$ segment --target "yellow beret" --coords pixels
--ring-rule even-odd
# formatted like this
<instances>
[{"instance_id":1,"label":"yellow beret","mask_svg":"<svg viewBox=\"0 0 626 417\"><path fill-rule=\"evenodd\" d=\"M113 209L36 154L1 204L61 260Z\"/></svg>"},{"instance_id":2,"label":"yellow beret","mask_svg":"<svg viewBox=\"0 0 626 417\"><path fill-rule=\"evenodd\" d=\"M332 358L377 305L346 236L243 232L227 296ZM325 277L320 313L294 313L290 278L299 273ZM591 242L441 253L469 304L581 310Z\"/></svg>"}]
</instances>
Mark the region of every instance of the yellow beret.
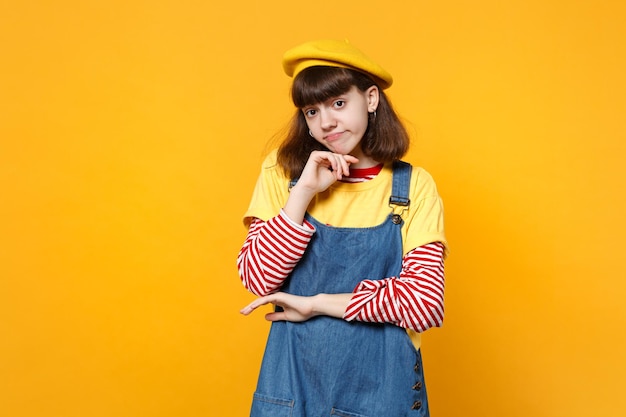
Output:
<instances>
[{"instance_id":1,"label":"yellow beret","mask_svg":"<svg viewBox=\"0 0 626 417\"><path fill-rule=\"evenodd\" d=\"M304 69L314 66L329 66L347 68L359 71L370 75L382 89L388 88L393 82L392 76L380 66L347 41L329 40L319 40L305 43L288 50L283 56L283 67L286 74L291 77L294 77Z\"/></svg>"}]
</instances>

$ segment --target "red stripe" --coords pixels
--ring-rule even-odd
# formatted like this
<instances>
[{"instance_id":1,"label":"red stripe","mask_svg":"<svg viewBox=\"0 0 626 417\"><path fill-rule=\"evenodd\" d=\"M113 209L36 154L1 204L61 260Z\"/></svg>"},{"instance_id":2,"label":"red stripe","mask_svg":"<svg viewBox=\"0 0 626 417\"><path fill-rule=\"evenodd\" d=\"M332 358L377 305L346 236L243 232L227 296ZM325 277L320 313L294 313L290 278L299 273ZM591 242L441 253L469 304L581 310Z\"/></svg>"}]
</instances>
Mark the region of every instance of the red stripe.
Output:
<instances>
[{"instance_id":1,"label":"red stripe","mask_svg":"<svg viewBox=\"0 0 626 417\"><path fill-rule=\"evenodd\" d=\"M311 224L306 221L304 227L311 230L310 234L304 230L300 230L283 217L282 213L266 222L256 218L252 221L245 241L238 256L237 261L238 270L243 284L248 290L257 295L266 295L278 289L293 269L305 251L314 229Z\"/></svg>"},{"instance_id":2,"label":"red stripe","mask_svg":"<svg viewBox=\"0 0 626 417\"><path fill-rule=\"evenodd\" d=\"M410 251L403 260L402 271L399 277L391 277L378 280L364 280L355 289L351 301L344 315L344 319L374 322L389 322L421 332L431 327L441 325L443 317L444 270L443 260L444 245L436 241ZM252 292L258 295L263 295L274 291L279 288L304 253L312 235L296 227L282 214L266 222L256 219L251 223L248 234L237 260L239 271L243 284ZM305 228L313 230L312 224L305 224Z\"/></svg>"},{"instance_id":3,"label":"red stripe","mask_svg":"<svg viewBox=\"0 0 626 417\"><path fill-rule=\"evenodd\" d=\"M347 320L373 321L377 322L386 321L421 332L431 327L441 326L443 317L443 300L444 280L443 257L444 248L443 244L437 242L428 244L409 252L403 260L403 268L399 277L386 278L382 280L365 280L355 289L353 297L344 317Z\"/></svg>"}]
</instances>

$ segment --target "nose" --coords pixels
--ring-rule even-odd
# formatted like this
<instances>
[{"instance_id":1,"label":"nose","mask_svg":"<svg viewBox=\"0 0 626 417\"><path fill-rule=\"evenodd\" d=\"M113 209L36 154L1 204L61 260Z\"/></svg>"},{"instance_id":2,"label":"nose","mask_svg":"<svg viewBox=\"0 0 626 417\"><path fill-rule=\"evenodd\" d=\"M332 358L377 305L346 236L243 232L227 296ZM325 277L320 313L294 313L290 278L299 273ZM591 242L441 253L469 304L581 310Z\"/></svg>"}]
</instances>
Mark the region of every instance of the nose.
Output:
<instances>
[{"instance_id":1,"label":"nose","mask_svg":"<svg viewBox=\"0 0 626 417\"><path fill-rule=\"evenodd\" d=\"M325 130L333 129L336 125L336 120L334 116L331 111L327 109L324 109L320 111L320 120L321 128Z\"/></svg>"}]
</instances>

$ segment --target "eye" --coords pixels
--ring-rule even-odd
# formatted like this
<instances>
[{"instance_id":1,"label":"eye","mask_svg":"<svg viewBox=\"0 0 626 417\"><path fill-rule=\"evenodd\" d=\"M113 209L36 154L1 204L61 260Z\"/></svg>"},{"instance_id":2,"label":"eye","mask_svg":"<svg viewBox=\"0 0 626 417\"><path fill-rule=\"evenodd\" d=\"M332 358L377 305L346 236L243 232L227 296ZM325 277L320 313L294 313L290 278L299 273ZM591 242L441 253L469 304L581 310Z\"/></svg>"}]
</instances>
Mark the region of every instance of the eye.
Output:
<instances>
[{"instance_id":1,"label":"eye","mask_svg":"<svg viewBox=\"0 0 626 417\"><path fill-rule=\"evenodd\" d=\"M304 109L303 112L305 116L305 117L309 118L315 116L315 114L318 112L314 109Z\"/></svg>"},{"instance_id":2,"label":"eye","mask_svg":"<svg viewBox=\"0 0 626 417\"><path fill-rule=\"evenodd\" d=\"M334 106L338 108L344 107L345 105L345 101L343 100L338 100L334 102Z\"/></svg>"}]
</instances>

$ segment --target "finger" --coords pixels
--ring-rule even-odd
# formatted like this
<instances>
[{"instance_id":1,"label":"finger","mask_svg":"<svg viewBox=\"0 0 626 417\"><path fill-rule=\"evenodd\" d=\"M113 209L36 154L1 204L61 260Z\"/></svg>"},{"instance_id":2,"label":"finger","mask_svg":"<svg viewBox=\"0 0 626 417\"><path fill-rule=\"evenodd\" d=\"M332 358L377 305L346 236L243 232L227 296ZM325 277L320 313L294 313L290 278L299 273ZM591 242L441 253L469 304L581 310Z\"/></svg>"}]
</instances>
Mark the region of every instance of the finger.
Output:
<instances>
[{"instance_id":1,"label":"finger","mask_svg":"<svg viewBox=\"0 0 626 417\"><path fill-rule=\"evenodd\" d=\"M271 296L267 296L265 297L261 297L255 300L240 310L240 313L244 315L248 315L250 314L259 307L270 303L272 298Z\"/></svg>"},{"instance_id":2,"label":"finger","mask_svg":"<svg viewBox=\"0 0 626 417\"><path fill-rule=\"evenodd\" d=\"M310 156L310 161L314 162L315 164L328 167L332 167L334 154L329 151L313 151Z\"/></svg>"},{"instance_id":3,"label":"finger","mask_svg":"<svg viewBox=\"0 0 626 417\"><path fill-rule=\"evenodd\" d=\"M349 163L346 157L350 155L342 155L342 156L340 159L342 171L344 176L349 176L350 173L349 168Z\"/></svg>"},{"instance_id":4,"label":"finger","mask_svg":"<svg viewBox=\"0 0 626 417\"><path fill-rule=\"evenodd\" d=\"M345 154L347 155L343 155L345 161L346 161L350 164L358 163L359 161L359 159L351 155Z\"/></svg>"},{"instance_id":5,"label":"finger","mask_svg":"<svg viewBox=\"0 0 626 417\"><path fill-rule=\"evenodd\" d=\"M333 173L334 173L337 180L341 180L343 176L344 175L348 175L349 172L346 172L345 161L342 155L338 154L333 154Z\"/></svg>"},{"instance_id":6,"label":"finger","mask_svg":"<svg viewBox=\"0 0 626 417\"><path fill-rule=\"evenodd\" d=\"M277 321L285 321L286 319L286 313L284 312L272 312L265 315L265 319L272 322Z\"/></svg>"},{"instance_id":7,"label":"finger","mask_svg":"<svg viewBox=\"0 0 626 417\"><path fill-rule=\"evenodd\" d=\"M341 173L339 172L340 164L337 155L331 152L325 152L322 154L320 154L320 158L316 161L318 166L326 168L330 172L332 176L338 179L341 177L337 176Z\"/></svg>"},{"instance_id":8,"label":"finger","mask_svg":"<svg viewBox=\"0 0 626 417\"><path fill-rule=\"evenodd\" d=\"M337 167L337 157L334 153L330 152L326 152L323 156L323 160L326 166L332 171L336 171Z\"/></svg>"},{"instance_id":9,"label":"finger","mask_svg":"<svg viewBox=\"0 0 626 417\"><path fill-rule=\"evenodd\" d=\"M252 313L256 308L256 307L251 304L246 306L240 310L240 313L244 315L248 315Z\"/></svg>"}]
</instances>

